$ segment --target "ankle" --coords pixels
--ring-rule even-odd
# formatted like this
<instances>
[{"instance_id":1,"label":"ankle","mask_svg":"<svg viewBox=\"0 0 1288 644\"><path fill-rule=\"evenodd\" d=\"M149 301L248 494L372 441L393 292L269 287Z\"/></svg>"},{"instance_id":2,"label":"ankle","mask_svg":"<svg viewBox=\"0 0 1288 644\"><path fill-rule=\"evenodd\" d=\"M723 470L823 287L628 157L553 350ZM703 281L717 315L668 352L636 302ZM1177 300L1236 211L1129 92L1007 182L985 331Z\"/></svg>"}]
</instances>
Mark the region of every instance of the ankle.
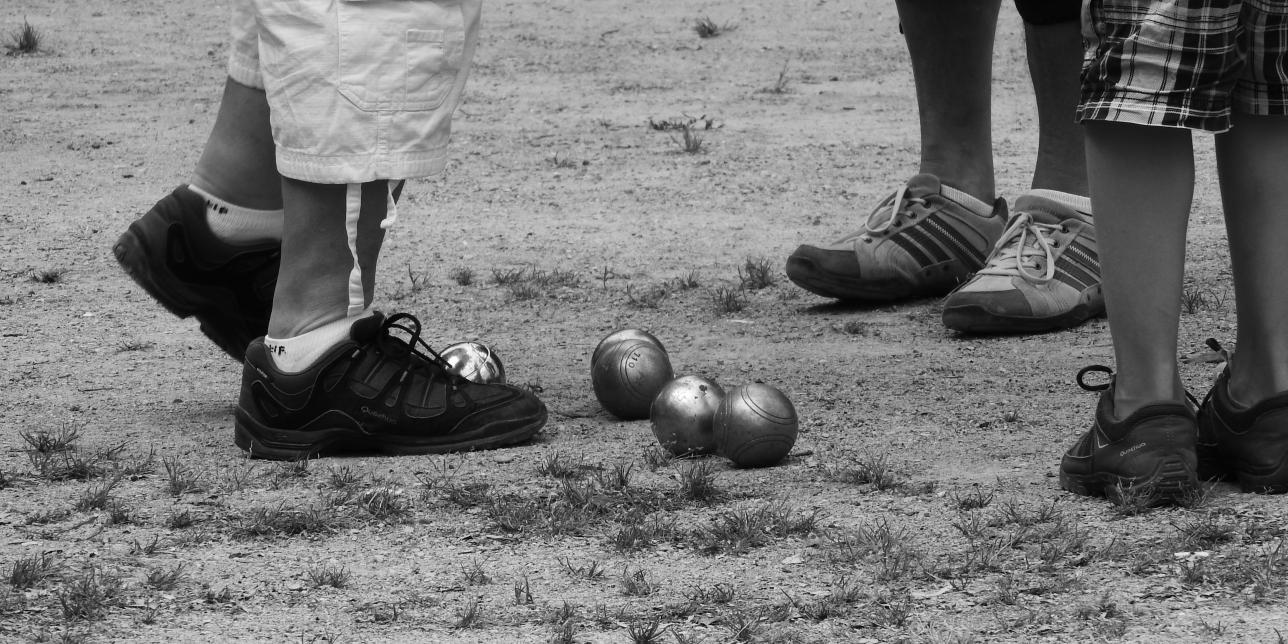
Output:
<instances>
[{"instance_id":1,"label":"ankle","mask_svg":"<svg viewBox=\"0 0 1288 644\"><path fill-rule=\"evenodd\" d=\"M205 200L205 211L207 223L215 237L226 243L237 245L271 241L280 241L282 237L283 209L254 209L238 205L194 183L188 188Z\"/></svg>"},{"instance_id":2,"label":"ankle","mask_svg":"<svg viewBox=\"0 0 1288 644\"><path fill-rule=\"evenodd\" d=\"M350 337L350 330L355 322L372 314L369 310L360 316L342 318L316 326L300 334L281 338L265 336L264 343L276 367L281 371L288 373L298 373L309 368L331 349Z\"/></svg>"}]
</instances>

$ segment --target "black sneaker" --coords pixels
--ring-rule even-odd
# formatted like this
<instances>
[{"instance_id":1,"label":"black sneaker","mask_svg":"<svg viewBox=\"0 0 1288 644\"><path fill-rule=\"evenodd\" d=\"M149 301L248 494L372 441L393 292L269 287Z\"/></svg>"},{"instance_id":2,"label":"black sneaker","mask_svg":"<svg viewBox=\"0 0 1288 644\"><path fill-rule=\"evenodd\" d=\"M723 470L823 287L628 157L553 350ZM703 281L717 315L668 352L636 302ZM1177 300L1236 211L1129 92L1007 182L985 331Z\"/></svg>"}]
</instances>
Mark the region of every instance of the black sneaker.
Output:
<instances>
[{"instance_id":1,"label":"black sneaker","mask_svg":"<svg viewBox=\"0 0 1288 644\"><path fill-rule=\"evenodd\" d=\"M1280 393L1243 410L1236 410L1229 393L1229 371L1228 366L1218 378L1201 405L1198 414L1198 476L1204 480L1237 480L1244 491L1266 493L1288 493L1288 392Z\"/></svg>"},{"instance_id":2,"label":"black sneaker","mask_svg":"<svg viewBox=\"0 0 1288 644\"><path fill-rule=\"evenodd\" d=\"M118 262L136 283L172 313L182 318L197 317L203 333L236 360L242 361L249 341L266 333L279 266L280 243L272 242L244 246L227 244L216 238L205 220L205 199L185 186L180 186L161 200L145 215L133 222L112 248Z\"/></svg>"},{"instance_id":3,"label":"black sneaker","mask_svg":"<svg viewBox=\"0 0 1288 644\"><path fill-rule=\"evenodd\" d=\"M1076 380L1086 390L1102 392L1097 406L1093 425L1063 457L1060 466L1060 485L1062 489L1084 496L1106 496L1118 503L1129 501L1125 496L1130 492L1150 505L1183 501L1197 489L1195 441L1196 421L1192 407L1183 403L1163 402L1145 406L1118 423L1114 421L1112 371L1107 367L1096 365L1081 369ZM1090 371L1112 374L1108 384L1088 385L1083 378Z\"/></svg>"},{"instance_id":4,"label":"black sneaker","mask_svg":"<svg viewBox=\"0 0 1288 644\"><path fill-rule=\"evenodd\" d=\"M413 316L402 313L386 317L378 313L353 324L349 340L339 344L310 368L298 374L278 371L261 338L252 342L247 349L241 392L235 415L235 442L253 457L289 460L345 451L396 454L426 454L493 448L528 440L546 423L547 409L531 392L510 384L475 384L447 370L447 364L420 339L420 322ZM394 334L396 330L410 335L407 339Z\"/></svg>"}]
</instances>

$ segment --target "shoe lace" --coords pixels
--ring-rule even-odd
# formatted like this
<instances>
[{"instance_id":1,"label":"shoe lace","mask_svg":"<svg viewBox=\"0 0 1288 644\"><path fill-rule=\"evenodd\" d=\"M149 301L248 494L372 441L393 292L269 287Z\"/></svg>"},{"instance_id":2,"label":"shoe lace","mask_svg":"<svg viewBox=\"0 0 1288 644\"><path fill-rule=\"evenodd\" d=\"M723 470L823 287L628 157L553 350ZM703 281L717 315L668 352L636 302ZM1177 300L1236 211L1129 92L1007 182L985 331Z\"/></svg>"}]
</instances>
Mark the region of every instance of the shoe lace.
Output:
<instances>
[{"instance_id":1,"label":"shoe lace","mask_svg":"<svg viewBox=\"0 0 1288 644\"><path fill-rule=\"evenodd\" d=\"M1076 380L1078 385L1083 389L1089 391L1103 391L1109 389L1113 384L1115 376L1114 372L1110 367L1103 365L1090 365L1084 367L1077 373ZM1101 383L1086 383L1085 376L1090 373L1103 373L1107 375L1108 381ZM1189 403L1195 408L1199 407L1199 401L1187 389L1184 394ZM1209 346L1217 341L1209 338ZM1218 344L1213 350L1219 350Z\"/></svg>"},{"instance_id":2,"label":"shoe lace","mask_svg":"<svg viewBox=\"0 0 1288 644\"><path fill-rule=\"evenodd\" d=\"M865 233L882 233L900 225L904 219L912 218L914 214L910 206L915 205L925 206L927 202L925 198L907 196L909 186L903 185L895 194L888 209L879 206L870 213L864 225Z\"/></svg>"},{"instance_id":3,"label":"shoe lace","mask_svg":"<svg viewBox=\"0 0 1288 644\"><path fill-rule=\"evenodd\" d=\"M1013 217L1009 226L1000 238L987 264L978 274L1009 276L1018 275L1033 283L1046 283L1055 277L1055 245L1052 240L1053 234L1067 232L1067 228L1062 225L1037 222L1028 212L1019 212Z\"/></svg>"},{"instance_id":4,"label":"shoe lace","mask_svg":"<svg viewBox=\"0 0 1288 644\"><path fill-rule=\"evenodd\" d=\"M1076 379L1078 385L1083 389L1087 391L1102 391L1107 389L1113 384L1114 372L1110 367L1103 365L1091 365L1083 367L1077 374ZM1088 384L1083 377L1090 373L1102 373L1107 374L1108 381L1103 383L1098 383Z\"/></svg>"},{"instance_id":5,"label":"shoe lace","mask_svg":"<svg viewBox=\"0 0 1288 644\"><path fill-rule=\"evenodd\" d=\"M1215 353L1222 357L1225 362L1227 370L1230 360L1230 351L1224 348L1219 341L1210 337L1206 339L1205 344ZM1209 389L1202 402L1201 408L1206 408L1216 389L1217 388L1213 387Z\"/></svg>"},{"instance_id":6,"label":"shoe lace","mask_svg":"<svg viewBox=\"0 0 1288 644\"><path fill-rule=\"evenodd\" d=\"M403 359L404 374L416 371L428 372L432 375L443 374L454 387L465 381L463 377L455 373L445 359L421 338L422 325L414 315L407 313L397 313L388 317L383 321L378 337L381 348L385 353ZM405 338L394 333L395 330L405 333Z\"/></svg>"}]
</instances>

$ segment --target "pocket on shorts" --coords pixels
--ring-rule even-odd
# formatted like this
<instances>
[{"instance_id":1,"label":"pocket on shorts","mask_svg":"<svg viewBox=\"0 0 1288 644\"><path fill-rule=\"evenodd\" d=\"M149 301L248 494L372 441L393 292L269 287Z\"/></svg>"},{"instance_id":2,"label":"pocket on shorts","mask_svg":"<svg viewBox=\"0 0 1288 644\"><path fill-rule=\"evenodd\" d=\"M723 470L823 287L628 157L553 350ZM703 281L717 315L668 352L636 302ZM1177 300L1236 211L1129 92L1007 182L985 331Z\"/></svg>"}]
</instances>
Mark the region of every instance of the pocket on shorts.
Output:
<instances>
[{"instance_id":1,"label":"pocket on shorts","mask_svg":"<svg viewBox=\"0 0 1288 644\"><path fill-rule=\"evenodd\" d=\"M465 43L465 22L458 3L429 0L401 0L381 2L369 2L365 0L342 0L338 5L338 76L340 93L356 106L365 111L437 110L450 94L463 67Z\"/></svg>"}]
</instances>

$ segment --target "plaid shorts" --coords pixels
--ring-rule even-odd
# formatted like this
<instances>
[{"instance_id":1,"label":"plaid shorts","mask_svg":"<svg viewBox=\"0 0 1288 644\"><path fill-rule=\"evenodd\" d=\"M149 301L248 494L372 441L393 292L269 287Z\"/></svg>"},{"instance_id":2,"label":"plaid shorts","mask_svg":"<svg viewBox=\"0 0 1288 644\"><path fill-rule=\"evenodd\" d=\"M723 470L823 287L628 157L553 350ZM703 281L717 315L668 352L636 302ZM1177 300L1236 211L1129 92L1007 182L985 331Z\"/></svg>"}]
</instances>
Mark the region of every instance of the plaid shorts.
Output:
<instances>
[{"instance_id":1,"label":"plaid shorts","mask_svg":"<svg viewBox=\"0 0 1288 644\"><path fill-rule=\"evenodd\" d=\"M304 181L333 184L422 177L439 173L445 164L452 115L459 102L476 42L482 0L435 0L382 2L362 0L233 0L228 76L237 83L266 90L279 170L283 175Z\"/></svg>"},{"instance_id":2,"label":"plaid shorts","mask_svg":"<svg viewBox=\"0 0 1288 644\"><path fill-rule=\"evenodd\" d=\"M1083 29L1086 46L1082 74L1082 94L1077 110L1077 121L1097 120L1177 127L1214 132L1229 130L1231 110L1256 115L1288 116L1288 3L1278 0L1085 0L1083 10Z\"/></svg>"}]
</instances>

